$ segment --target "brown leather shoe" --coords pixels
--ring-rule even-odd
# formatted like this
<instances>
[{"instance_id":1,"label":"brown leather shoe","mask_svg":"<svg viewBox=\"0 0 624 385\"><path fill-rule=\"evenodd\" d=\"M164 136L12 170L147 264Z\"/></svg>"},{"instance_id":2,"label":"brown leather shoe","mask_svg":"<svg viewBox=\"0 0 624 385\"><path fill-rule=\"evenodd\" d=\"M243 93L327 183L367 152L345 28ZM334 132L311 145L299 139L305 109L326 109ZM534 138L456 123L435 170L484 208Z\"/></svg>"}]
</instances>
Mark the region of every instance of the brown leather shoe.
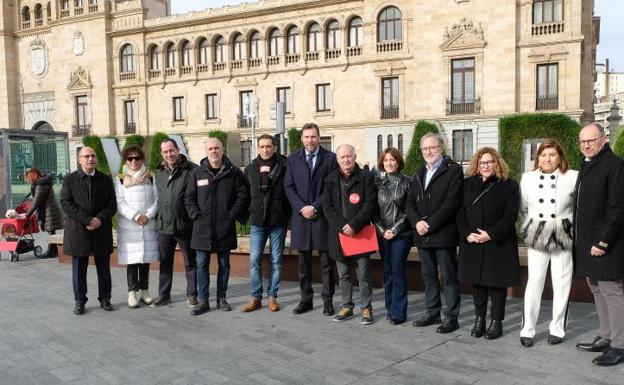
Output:
<instances>
[{"instance_id":1,"label":"brown leather shoe","mask_svg":"<svg viewBox=\"0 0 624 385\"><path fill-rule=\"evenodd\" d=\"M249 299L249 301L241 308L242 312L251 312L258 309L262 308L262 306L261 299L253 297Z\"/></svg>"},{"instance_id":2,"label":"brown leather shoe","mask_svg":"<svg viewBox=\"0 0 624 385\"><path fill-rule=\"evenodd\" d=\"M274 297L269 297L268 300L268 307L269 311L274 312L278 311L280 310L280 306L276 298Z\"/></svg>"}]
</instances>

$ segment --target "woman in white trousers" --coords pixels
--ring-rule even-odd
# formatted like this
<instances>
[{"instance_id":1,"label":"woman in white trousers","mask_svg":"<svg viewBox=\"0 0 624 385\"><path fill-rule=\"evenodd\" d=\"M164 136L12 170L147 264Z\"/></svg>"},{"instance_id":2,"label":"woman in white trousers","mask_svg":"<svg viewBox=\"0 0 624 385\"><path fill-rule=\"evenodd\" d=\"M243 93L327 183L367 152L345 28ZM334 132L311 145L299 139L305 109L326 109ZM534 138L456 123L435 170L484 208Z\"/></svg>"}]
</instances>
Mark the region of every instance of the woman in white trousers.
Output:
<instances>
[{"instance_id":1,"label":"woman in white trousers","mask_svg":"<svg viewBox=\"0 0 624 385\"><path fill-rule=\"evenodd\" d=\"M572 253L573 237L573 195L578 172L569 168L569 163L561 146L555 140L545 139L538 148L533 171L523 173L521 181L521 213L523 217L522 235L528 250L528 278L524 299L523 325L520 334L521 344L526 347L533 346L537 322L547 270L550 262L551 277L553 292L552 317L549 327L549 336L547 342L552 345L562 343L565 333L568 301L573 271Z\"/></svg>"}]
</instances>

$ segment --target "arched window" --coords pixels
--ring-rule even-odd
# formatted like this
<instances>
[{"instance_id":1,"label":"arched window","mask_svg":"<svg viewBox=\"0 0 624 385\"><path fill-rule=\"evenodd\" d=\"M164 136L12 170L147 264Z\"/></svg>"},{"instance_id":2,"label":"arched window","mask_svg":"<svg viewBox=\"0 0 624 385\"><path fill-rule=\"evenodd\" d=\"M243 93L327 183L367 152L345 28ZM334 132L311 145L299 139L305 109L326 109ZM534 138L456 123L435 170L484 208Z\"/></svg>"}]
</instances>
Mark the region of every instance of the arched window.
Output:
<instances>
[{"instance_id":1,"label":"arched window","mask_svg":"<svg viewBox=\"0 0 624 385\"><path fill-rule=\"evenodd\" d=\"M320 27L318 23L314 23L309 27L308 32L308 42L307 51L309 52L313 52L318 50L319 49L319 45Z\"/></svg>"},{"instance_id":2,"label":"arched window","mask_svg":"<svg viewBox=\"0 0 624 385\"><path fill-rule=\"evenodd\" d=\"M169 43L166 48L166 63L165 61L166 68L175 68L176 66L176 61L175 48L173 43Z\"/></svg>"},{"instance_id":3,"label":"arched window","mask_svg":"<svg viewBox=\"0 0 624 385\"><path fill-rule=\"evenodd\" d=\"M70 7L70 1L68 0L62 0L61 9L65 11L68 11Z\"/></svg>"},{"instance_id":4,"label":"arched window","mask_svg":"<svg viewBox=\"0 0 624 385\"><path fill-rule=\"evenodd\" d=\"M378 42L387 41L402 41L402 16L400 10L392 5L383 9L378 18Z\"/></svg>"},{"instance_id":5,"label":"arched window","mask_svg":"<svg viewBox=\"0 0 624 385\"><path fill-rule=\"evenodd\" d=\"M403 154L403 134L399 134L398 137L398 141L397 146L400 153Z\"/></svg>"},{"instance_id":6,"label":"arched window","mask_svg":"<svg viewBox=\"0 0 624 385\"><path fill-rule=\"evenodd\" d=\"M205 65L209 63L209 44L207 39L203 38L198 42L198 64Z\"/></svg>"},{"instance_id":7,"label":"arched window","mask_svg":"<svg viewBox=\"0 0 624 385\"><path fill-rule=\"evenodd\" d=\"M225 52L224 53L225 45L225 39L221 36L219 36L215 41L215 45L214 60L216 63L220 63L224 62L225 58L224 56Z\"/></svg>"},{"instance_id":8,"label":"arched window","mask_svg":"<svg viewBox=\"0 0 624 385\"><path fill-rule=\"evenodd\" d=\"M184 66L191 66L191 52L192 48L190 42L188 41L183 41L181 44L181 65Z\"/></svg>"},{"instance_id":9,"label":"arched window","mask_svg":"<svg viewBox=\"0 0 624 385\"><path fill-rule=\"evenodd\" d=\"M131 44L125 44L122 48L121 53L120 72L125 73L134 72L134 52L133 48Z\"/></svg>"},{"instance_id":10,"label":"arched window","mask_svg":"<svg viewBox=\"0 0 624 385\"><path fill-rule=\"evenodd\" d=\"M48 2L46 6L46 14L48 19L51 19L52 14L51 9L51 3Z\"/></svg>"},{"instance_id":11,"label":"arched window","mask_svg":"<svg viewBox=\"0 0 624 385\"><path fill-rule=\"evenodd\" d=\"M36 4L35 9L34 7L35 20L41 20L43 17L43 8L41 4Z\"/></svg>"},{"instance_id":12,"label":"arched window","mask_svg":"<svg viewBox=\"0 0 624 385\"><path fill-rule=\"evenodd\" d=\"M234 37L233 42L233 59L236 60L242 60L243 56L244 44L244 39L242 34L239 33Z\"/></svg>"},{"instance_id":13,"label":"arched window","mask_svg":"<svg viewBox=\"0 0 624 385\"><path fill-rule=\"evenodd\" d=\"M260 54L260 34L257 30L251 34L249 41L249 57L252 58L259 58Z\"/></svg>"},{"instance_id":14,"label":"arched window","mask_svg":"<svg viewBox=\"0 0 624 385\"><path fill-rule=\"evenodd\" d=\"M329 23L327 27L326 40L326 49L336 49L341 48L340 37L340 27L339 23L335 20L334 20Z\"/></svg>"},{"instance_id":15,"label":"arched window","mask_svg":"<svg viewBox=\"0 0 624 385\"><path fill-rule=\"evenodd\" d=\"M349 47L353 47L362 46L364 38L363 39L363 34L362 19L359 17L355 17L350 20L349 25Z\"/></svg>"},{"instance_id":16,"label":"arched window","mask_svg":"<svg viewBox=\"0 0 624 385\"><path fill-rule=\"evenodd\" d=\"M393 147L393 137L390 133L388 136L387 134L387 147Z\"/></svg>"},{"instance_id":17,"label":"arched window","mask_svg":"<svg viewBox=\"0 0 624 385\"><path fill-rule=\"evenodd\" d=\"M22 20L23 22L27 22L30 21L30 8L27 6L25 6L22 11Z\"/></svg>"},{"instance_id":18,"label":"arched window","mask_svg":"<svg viewBox=\"0 0 624 385\"><path fill-rule=\"evenodd\" d=\"M280 55L279 54L279 34L280 36L279 29L275 28L270 32L269 37L269 55L267 55L271 57Z\"/></svg>"},{"instance_id":19,"label":"arched window","mask_svg":"<svg viewBox=\"0 0 624 385\"><path fill-rule=\"evenodd\" d=\"M377 138L377 157L378 159L383 150L383 140L382 135L378 135Z\"/></svg>"},{"instance_id":20,"label":"arched window","mask_svg":"<svg viewBox=\"0 0 624 385\"><path fill-rule=\"evenodd\" d=\"M157 46L153 45L150 49L149 51L150 69L153 70L157 70L160 68L159 64L159 60L160 52Z\"/></svg>"},{"instance_id":21,"label":"arched window","mask_svg":"<svg viewBox=\"0 0 624 385\"><path fill-rule=\"evenodd\" d=\"M292 54L294 53L298 53L299 49L298 46L299 34L300 32L298 28L299 27L293 26L288 30L287 37L287 52Z\"/></svg>"}]
</instances>

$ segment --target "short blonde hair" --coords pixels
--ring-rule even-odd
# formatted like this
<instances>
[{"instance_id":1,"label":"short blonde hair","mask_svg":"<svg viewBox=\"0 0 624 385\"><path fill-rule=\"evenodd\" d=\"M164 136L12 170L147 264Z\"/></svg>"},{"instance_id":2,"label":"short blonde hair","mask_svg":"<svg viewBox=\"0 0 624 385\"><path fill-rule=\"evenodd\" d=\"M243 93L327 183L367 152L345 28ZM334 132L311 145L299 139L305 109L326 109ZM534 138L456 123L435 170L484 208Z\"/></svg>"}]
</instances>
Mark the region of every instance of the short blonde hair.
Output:
<instances>
[{"instance_id":1,"label":"short blonde hair","mask_svg":"<svg viewBox=\"0 0 624 385\"><path fill-rule=\"evenodd\" d=\"M491 147L483 147L476 152L471 159L469 165L467 173L470 176L480 175L479 170L479 162L482 156L486 154L490 154L494 160L494 172L497 178L504 180L509 179L509 167L502 157L498 151Z\"/></svg>"}]
</instances>

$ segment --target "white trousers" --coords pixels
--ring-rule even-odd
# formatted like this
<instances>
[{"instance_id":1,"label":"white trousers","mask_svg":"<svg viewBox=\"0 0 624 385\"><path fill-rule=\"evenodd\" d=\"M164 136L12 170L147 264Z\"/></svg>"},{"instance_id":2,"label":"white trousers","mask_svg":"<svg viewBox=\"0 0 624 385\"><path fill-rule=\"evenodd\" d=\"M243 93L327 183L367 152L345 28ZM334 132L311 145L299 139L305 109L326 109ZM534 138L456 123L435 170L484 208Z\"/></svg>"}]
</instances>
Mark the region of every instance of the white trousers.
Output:
<instances>
[{"instance_id":1,"label":"white trousers","mask_svg":"<svg viewBox=\"0 0 624 385\"><path fill-rule=\"evenodd\" d=\"M567 308L573 270L572 251L564 251L545 252L528 248L528 279L524 299L523 325L520 336L534 338L536 331L536 327L547 270L550 261L551 277L553 290L552 319L549 326L550 335L562 338L565 336L565 327L567 316Z\"/></svg>"}]
</instances>

